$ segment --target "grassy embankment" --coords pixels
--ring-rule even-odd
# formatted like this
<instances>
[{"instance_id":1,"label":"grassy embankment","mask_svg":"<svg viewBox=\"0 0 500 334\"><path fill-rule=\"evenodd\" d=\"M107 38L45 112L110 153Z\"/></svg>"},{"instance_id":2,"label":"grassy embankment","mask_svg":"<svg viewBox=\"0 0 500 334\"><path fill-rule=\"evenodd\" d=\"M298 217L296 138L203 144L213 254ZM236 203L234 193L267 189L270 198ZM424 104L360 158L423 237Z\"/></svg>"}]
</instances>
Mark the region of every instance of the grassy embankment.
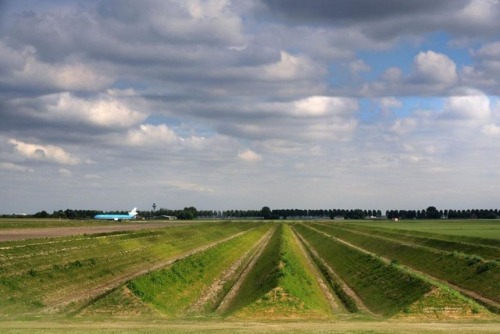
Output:
<instances>
[{"instance_id":1,"label":"grassy embankment","mask_svg":"<svg viewBox=\"0 0 500 334\"><path fill-rule=\"evenodd\" d=\"M368 227L373 227L379 230L391 230L399 232L403 232L435 238L453 241L464 241L469 240L473 243L477 242L479 243L491 241L496 246L500 241L500 224L498 220L476 220L472 219L462 220L446 220L440 219L438 220L403 220L396 222L384 220L380 221L369 221L365 220L351 221L347 223Z\"/></svg>"},{"instance_id":2,"label":"grassy embankment","mask_svg":"<svg viewBox=\"0 0 500 334\"><path fill-rule=\"evenodd\" d=\"M244 280L235 298L226 310L226 314L232 318L247 319L323 319L332 317L330 306L322 293L317 279L312 272L310 265L288 225L280 224L255 265Z\"/></svg>"},{"instance_id":3,"label":"grassy embankment","mask_svg":"<svg viewBox=\"0 0 500 334\"><path fill-rule=\"evenodd\" d=\"M459 243L455 243L457 249L452 252L426 247L418 247L409 243L383 237L379 235L356 232L346 225L326 224L314 224L315 227L329 234L384 257L390 258L403 264L459 286L475 292L496 302L500 302L500 264L494 260L486 260L474 254L467 254L462 252L470 247L466 244L462 250Z\"/></svg>"},{"instance_id":4,"label":"grassy embankment","mask_svg":"<svg viewBox=\"0 0 500 334\"><path fill-rule=\"evenodd\" d=\"M127 283L127 287L144 302L152 307L164 316L171 317L185 317L190 315L190 308L210 285L217 278L233 263L245 254L262 236L271 226L266 225L201 252L190 256L176 262L167 268L146 274ZM207 310L214 309L216 301L212 300L203 309Z\"/></svg>"},{"instance_id":5,"label":"grassy embankment","mask_svg":"<svg viewBox=\"0 0 500 334\"><path fill-rule=\"evenodd\" d=\"M115 286L132 275L148 270L169 259L194 249L226 238L256 226L256 223L225 223L203 224L195 228L188 226L136 232L124 232L45 239L4 242L0 243L0 318L20 318L28 316L39 316L47 310L55 307L58 311L67 312L72 309L78 309L90 298L97 297L99 293ZM67 308L59 310L62 306L70 303ZM94 291L96 296L91 296Z\"/></svg>"},{"instance_id":6,"label":"grassy embankment","mask_svg":"<svg viewBox=\"0 0 500 334\"><path fill-rule=\"evenodd\" d=\"M323 234L304 225L297 225L296 229L318 253L321 258L354 290L372 312L385 316L393 316L403 311L432 290L432 286L426 282L420 279L403 272L394 266L386 264L379 259L345 245Z\"/></svg>"},{"instance_id":7,"label":"grassy embankment","mask_svg":"<svg viewBox=\"0 0 500 334\"><path fill-rule=\"evenodd\" d=\"M347 223L348 224L336 224L336 225L350 230L390 239L404 243L409 243L418 246L429 247L438 250L454 252L453 251L459 252L473 256L476 255L488 260L500 259L500 241L493 239L487 239L474 237L456 236L439 235L428 233L416 232L394 229L381 228L365 226L355 225Z\"/></svg>"}]
</instances>

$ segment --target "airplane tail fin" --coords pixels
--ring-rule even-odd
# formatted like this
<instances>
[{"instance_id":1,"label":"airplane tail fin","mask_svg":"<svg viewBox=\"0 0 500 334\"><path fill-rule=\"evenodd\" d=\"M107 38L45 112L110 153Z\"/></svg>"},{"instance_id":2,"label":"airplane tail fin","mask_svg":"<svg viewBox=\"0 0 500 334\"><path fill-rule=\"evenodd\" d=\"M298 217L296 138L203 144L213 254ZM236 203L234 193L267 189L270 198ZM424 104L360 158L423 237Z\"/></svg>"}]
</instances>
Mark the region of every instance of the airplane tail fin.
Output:
<instances>
[{"instance_id":1,"label":"airplane tail fin","mask_svg":"<svg viewBox=\"0 0 500 334\"><path fill-rule=\"evenodd\" d=\"M130 217L131 216L135 216L139 213L137 213L137 208L135 208L137 207L133 208L133 210L129 212Z\"/></svg>"}]
</instances>

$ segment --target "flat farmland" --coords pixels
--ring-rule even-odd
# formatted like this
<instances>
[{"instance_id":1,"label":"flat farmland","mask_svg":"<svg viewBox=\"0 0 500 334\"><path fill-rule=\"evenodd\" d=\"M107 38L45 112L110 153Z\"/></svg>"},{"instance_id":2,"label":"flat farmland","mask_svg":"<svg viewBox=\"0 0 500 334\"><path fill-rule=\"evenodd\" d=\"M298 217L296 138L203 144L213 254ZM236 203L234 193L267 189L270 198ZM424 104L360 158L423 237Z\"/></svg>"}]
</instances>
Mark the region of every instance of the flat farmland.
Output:
<instances>
[{"instance_id":1,"label":"flat farmland","mask_svg":"<svg viewBox=\"0 0 500 334\"><path fill-rule=\"evenodd\" d=\"M403 222L267 221L217 221L134 223L107 223L63 221L24 221L18 219L0 222L0 234L5 236L0 243L0 331L16 333L32 332L33 327L40 333L63 332L174 332L182 333L215 332L251 333L285 332L336 333L340 332L401 333L408 332L443 333L452 330L458 333L500 332L500 225L496 222L470 221ZM488 228L489 233L482 236L474 228Z\"/></svg>"},{"instance_id":2,"label":"flat farmland","mask_svg":"<svg viewBox=\"0 0 500 334\"><path fill-rule=\"evenodd\" d=\"M413 220L396 222L390 221L358 221L353 223L363 226L370 226L379 229L379 228L411 232L425 234L427 233L434 234L434 237L438 237L442 235L450 237L454 236L461 237L476 237L486 239L492 239L500 241L500 223L495 220Z\"/></svg>"}]
</instances>

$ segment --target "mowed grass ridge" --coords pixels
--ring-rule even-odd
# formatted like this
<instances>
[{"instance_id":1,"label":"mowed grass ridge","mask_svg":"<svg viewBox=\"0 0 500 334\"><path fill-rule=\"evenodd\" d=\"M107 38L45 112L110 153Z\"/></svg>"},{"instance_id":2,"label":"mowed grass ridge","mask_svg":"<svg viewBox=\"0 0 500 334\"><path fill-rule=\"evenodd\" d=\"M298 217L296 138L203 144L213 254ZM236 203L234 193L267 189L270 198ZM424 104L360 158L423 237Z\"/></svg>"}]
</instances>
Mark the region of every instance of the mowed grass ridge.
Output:
<instances>
[{"instance_id":1,"label":"mowed grass ridge","mask_svg":"<svg viewBox=\"0 0 500 334\"><path fill-rule=\"evenodd\" d=\"M358 295L372 312L385 316L392 316L402 311L432 290L431 285L422 280L401 271L394 266L386 264L382 261L374 257L345 245L304 224L294 227L297 231L318 253L332 268Z\"/></svg>"},{"instance_id":2,"label":"mowed grass ridge","mask_svg":"<svg viewBox=\"0 0 500 334\"><path fill-rule=\"evenodd\" d=\"M417 248L409 244L372 235L360 234L345 228L334 225L317 224L313 226L335 237L339 238L369 251L399 262L403 264L429 274L432 276L448 281L456 285L476 292L496 302L500 302L500 265L494 260L485 260L476 256L470 256L457 252L452 253L426 248Z\"/></svg>"},{"instance_id":3,"label":"mowed grass ridge","mask_svg":"<svg viewBox=\"0 0 500 334\"><path fill-rule=\"evenodd\" d=\"M332 317L332 311L320 288L317 278L313 273L304 253L300 248L289 225L280 223L257 262L243 282L235 298L224 313L233 318L256 319L323 319Z\"/></svg>"},{"instance_id":4,"label":"mowed grass ridge","mask_svg":"<svg viewBox=\"0 0 500 334\"><path fill-rule=\"evenodd\" d=\"M455 236L451 238L455 240L447 240L431 234L427 235L420 233L412 233L407 231L397 230L378 229L375 227L360 226L347 223L342 224L336 223L335 226L363 233L367 233L374 236L378 236L394 240L395 241L409 243L419 246L434 248L438 250L453 252L454 251L459 252L473 256L478 256L488 260L500 260L500 241L492 239L466 238L461 238L459 242Z\"/></svg>"},{"instance_id":5,"label":"mowed grass ridge","mask_svg":"<svg viewBox=\"0 0 500 334\"><path fill-rule=\"evenodd\" d=\"M0 243L1 252L0 261L0 301L1 317L18 316L24 314L36 314L65 302L77 302L73 307L78 307L78 299L85 299L89 290L108 285L112 281L128 276L154 266L158 263L196 248L255 227L255 223L244 224L223 222L196 226L171 227L155 231L148 231L117 233L59 238L9 242Z\"/></svg>"},{"instance_id":6,"label":"mowed grass ridge","mask_svg":"<svg viewBox=\"0 0 500 334\"><path fill-rule=\"evenodd\" d=\"M246 251L254 245L271 226L264 225L242 235L217 245L203 252L197 253L177 261L167 268L146 274L127 283L127 287L146 304L150 305L162 314L169 317L177 317L184 316L189 312L189 307L195 303L205 289L210 286L211 282L221 275L227 267L244 255Z\"/></svg>"},{"instance_id":7,"label":"mowed grass ridge","mask_svg":"<svg viewBox=\"0 0 500 334\"><path fill-rule=\"evenodd\" d=\"M151 320L168 319L183 321L207 319L211 321L290 320L380 319L385 318L410 319L487 319L486 311L445 284L438 284L429 277L439 275L425 269L427 265L448 278L473 277L476 285L471 290L484 294L489 289L494 293L499 287L495 260L469 253L473 249L496 249L494 245L483 246L472 243L473 238L452 236L452 240L387 229L378 230L370 224L326 222L279 222L249 221L239 222L223 221L130 232L119 232L56 238L0 242L0 320L52 317L72 319L120 319ZM329 283L352 314L341 308L332 308L325 296L325 287L320 286L319 279ZM239 287L222 310L216 308L233 286ZM221 290L211 291L219 283L223 283ZM346 284L354 291L356 299L346 288ZM336 276L340 277L342 284L334 281ZM421 274L406 268L416 268ZM494 252L487 256L496 259ZM328 273L331 268L335 275Z\"/></svg>"}]
</instances>

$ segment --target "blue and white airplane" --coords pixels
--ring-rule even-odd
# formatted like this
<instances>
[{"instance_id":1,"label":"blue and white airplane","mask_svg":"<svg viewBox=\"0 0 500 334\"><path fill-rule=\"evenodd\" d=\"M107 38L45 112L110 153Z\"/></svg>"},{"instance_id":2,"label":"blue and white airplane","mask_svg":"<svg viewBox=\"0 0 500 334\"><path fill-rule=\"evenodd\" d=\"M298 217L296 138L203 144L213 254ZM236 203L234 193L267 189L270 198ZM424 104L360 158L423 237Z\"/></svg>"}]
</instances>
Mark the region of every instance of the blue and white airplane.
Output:
<instances>
[{"instance_id":1,"label":"blue and white airplane","mask_svg":"<svg viewBox=\"0 0 500 334\"><path fill-rule=\"evenodd\" d=\"M117 221L135 219L138 213L137 212L137 208L135 208L131 211L127 213L129 214L99 214L94 216L94 219L103 220L112 220Z\"/></svg>"}]
</instances>

